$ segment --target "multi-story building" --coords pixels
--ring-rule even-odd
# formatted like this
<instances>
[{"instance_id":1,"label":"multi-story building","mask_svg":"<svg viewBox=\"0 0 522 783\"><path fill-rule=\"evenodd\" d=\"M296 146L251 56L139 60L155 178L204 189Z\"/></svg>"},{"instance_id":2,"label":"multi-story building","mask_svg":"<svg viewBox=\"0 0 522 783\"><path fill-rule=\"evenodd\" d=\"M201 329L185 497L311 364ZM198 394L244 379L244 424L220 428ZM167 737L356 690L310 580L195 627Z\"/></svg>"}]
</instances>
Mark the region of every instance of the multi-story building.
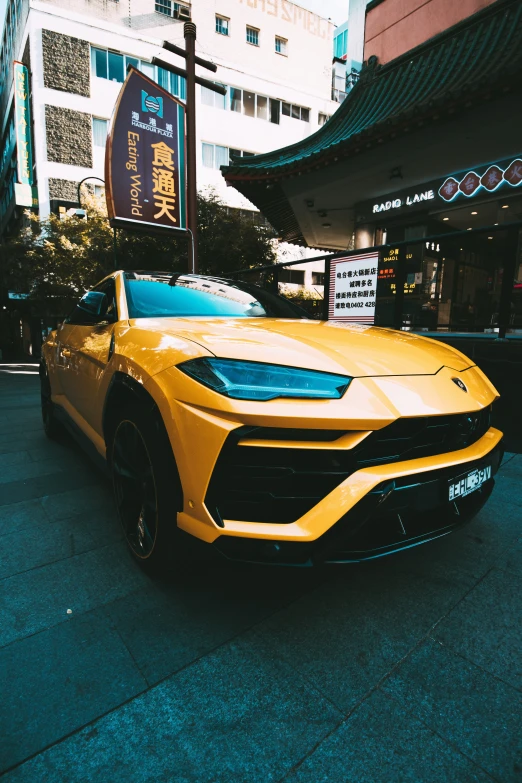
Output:
<instances>
[{"instance_id":1,"label":"multi-story building","mask_svg":"<svg viewBox=\"0 0 522 783\"><path fill-rule=\"evenodd\" d=\"M78 183L91 177L93 186L101 187L104 174L104 147L110 117L129 64L134 65L183 100L185 96L184 79L152 64L155 54L184 69L184 59L160 50L164 40L183 45L183 20L191 16L197 27L197 52L218 65L214 80L228 87L226 97L197 86L198 187L202 189L213 188L228 207L255 211L255 207L236 190L226 186L219 169L233 155L248 156L297 142L314 132L338 106L331 99L332 23L286 0L194 0L192 4L161 0L9 0L0 52L0 238L15 229L28 205L44 218L52 211L77 206ZM14 77L26 80L26 93L21 82L14 83ZM25 115L20 114L20 100L25 100ZM20 175L22 162L26 167L24 179ZM27 68L12 66L15 60ZM208 79L209 73L198 69Z\"/></svg>"}]
</instances>

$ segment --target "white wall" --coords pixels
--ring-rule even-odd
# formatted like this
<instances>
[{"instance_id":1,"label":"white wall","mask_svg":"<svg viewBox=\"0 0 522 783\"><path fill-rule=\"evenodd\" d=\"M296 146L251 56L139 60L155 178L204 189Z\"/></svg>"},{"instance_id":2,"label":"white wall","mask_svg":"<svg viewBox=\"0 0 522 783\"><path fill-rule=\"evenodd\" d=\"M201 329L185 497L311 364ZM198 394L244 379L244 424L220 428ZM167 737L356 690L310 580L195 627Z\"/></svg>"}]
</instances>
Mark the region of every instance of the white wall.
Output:
<instances>
[{"instance_id":1,"label":"white wall","mask_svg":"<svg viewBox=\"0 0 522 783\"><path fill-rule=\"evenodd\" d=\"M193 16L198 32L196 48L200 55L219 64L216 75L198 67L200 75L223 83L310 108L310 123L283 116L280 125L202 104L197 86L198 188L214 188L228 206L256 209L238 191L227 186L219 171L203 167L201 161L201 141L258 153L270 151L301 140L318 128L318 113L332 114L338 106L330 100L330 91L333 24L285 0L209 0L193 4ZM131 20L145 19L140 30L127 27L123 3L105 13L106 4L82 0L62 1L32 0L28 28L30 33L35 123L35 150L39 187L40 213L44 218L49 212L48 179L54 177L79 181L88 176L104 177L103 154L95 147L93 169L48 162L46 158L45 127L45 104L75 109L100 118L110 118L121 84L95 77L91 72L91 98L84 97L43 87L42 29L48 29L88 41L93 44L149 60L156 54L183 68L184 60L160 49L163 38L183 45L183 24L154 13L154 0L131 0ZM230 37L225 37L215 32L215 13L230 17ZM246 43L246 23L260 29L260 47ZM275 53L275 35L288 39L288 57Z\"/></svg>"}]
</instances>

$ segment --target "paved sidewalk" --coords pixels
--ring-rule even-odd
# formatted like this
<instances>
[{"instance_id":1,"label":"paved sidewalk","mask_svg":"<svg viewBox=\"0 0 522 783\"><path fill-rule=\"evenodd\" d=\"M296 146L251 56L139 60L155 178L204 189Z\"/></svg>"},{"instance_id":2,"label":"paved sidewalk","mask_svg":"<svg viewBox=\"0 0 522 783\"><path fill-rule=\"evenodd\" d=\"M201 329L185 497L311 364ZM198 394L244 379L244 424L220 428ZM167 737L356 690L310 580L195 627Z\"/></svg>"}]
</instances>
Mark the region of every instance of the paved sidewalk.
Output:
<instances>
[{"instance_id":1,"label":"paved sidewalk","mask_svg":"<svg viewBox=\"0 0 522 783\"><path fill-rule=\"evenodd\" d=\"M514 782L522 780L521 733L520 600L521 593L522 455L507 454L491 500L470 527L436 542L368 564L317 571L270 569L221 565L201 567L184 586L150 581L128 557L116 522L109 485L71 440L58 445L47 440L41 431L37 366L1 365L0 374L0 767L3 783L292 783L452 783Z\"/></svg>"}]
</instances>

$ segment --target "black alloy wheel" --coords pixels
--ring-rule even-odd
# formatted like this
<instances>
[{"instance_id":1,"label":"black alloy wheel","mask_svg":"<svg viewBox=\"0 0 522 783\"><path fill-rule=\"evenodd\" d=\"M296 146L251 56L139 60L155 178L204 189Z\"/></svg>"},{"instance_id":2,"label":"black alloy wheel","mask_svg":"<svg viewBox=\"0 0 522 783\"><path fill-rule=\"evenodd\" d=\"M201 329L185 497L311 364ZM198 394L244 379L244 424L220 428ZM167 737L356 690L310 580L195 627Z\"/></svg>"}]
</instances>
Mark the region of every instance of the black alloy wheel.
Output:
<instances>
[{"instance_id":1,"label":"black alloy wheel","mask_svg":"<svg viewBox=\"0 0 522 783\"><path fill-rule=\"evenodd\" d=\"M51 398L51 386L46 365L42 361L40 368L41 406L42 418L45 434L51 439L56 439L62 431L62 424L56 419L55 406Z\"/></svg>"},{"instance_id":2,"label":"black alloy wheel","mask_svg":"<svg viewBox=\"0 0 522 783\"><path fill-rule=\"evenodd\" d=\"M159 412L146 410L143 405L136 404L128 407L119 414L114 426L108 448L116 504L120 521L129 550L135 559L144 567L153 572L164 572L183 562L184 553L180 533L177 527L177 512L182 506L182 497L180 481L170 442Z\"/></svg>"},{"instance_id":3,"label":"black alloy wheel","mask_svg":"<svg viewBox=\"0 0 522 783\"><path fill-rule=\"evenodd\" d=\"M130 420L121 420L114 435L112 455L112 465L114 489L119 516L127 542L133 554L140 559L147 559L154 550L157 533L158 502L153 467L146 445L136 424Z\"/></svg>"}]
</instances>

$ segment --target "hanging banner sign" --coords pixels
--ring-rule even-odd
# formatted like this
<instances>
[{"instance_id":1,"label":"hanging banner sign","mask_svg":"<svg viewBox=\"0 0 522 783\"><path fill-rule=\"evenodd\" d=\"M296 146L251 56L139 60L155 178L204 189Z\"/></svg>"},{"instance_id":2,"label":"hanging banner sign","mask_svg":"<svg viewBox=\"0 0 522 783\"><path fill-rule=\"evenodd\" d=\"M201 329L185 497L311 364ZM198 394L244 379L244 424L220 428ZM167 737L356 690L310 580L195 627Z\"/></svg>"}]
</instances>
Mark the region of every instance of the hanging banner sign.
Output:
<instances>
[{"instance_id":1,"label":"hanging banner sign","mask_svg":"<svg viewBox=\"0 0 522 783\"><path fill-rule=\"evenodd\" d=\"M150 231L186 230L185 123L185 108L183 104L138 70L131 68L117 100L106 145L105 174L107 208L112 225L138 229L142 227Z\"/></svg>"},{"instance_id":2,"label":"hanging banner sign","mask_svg":"<svg viewBox=\"0 0 522 783\"><path fill-rule=\"evenodd\" d=\"M349 257L332 259L330 269L329 306L329 320L353 322L368 324L374 324L378 268L378 253L372 252L367 254L354 255Z\"/></svg>"},{"instance_id":3,"label":"hanging banner sign","mask_svg":"<svg viewBox=\"0 0 522 783\"><path fill-rule=\"evenodd\" d=\"M20 62L14 60L14 110L15 132L17 148L17 168L18 182L23 185L33 185L33 158L31 136L31 124L29 94L29 80L27 67Z\"/></svg>"}]
</instances>

